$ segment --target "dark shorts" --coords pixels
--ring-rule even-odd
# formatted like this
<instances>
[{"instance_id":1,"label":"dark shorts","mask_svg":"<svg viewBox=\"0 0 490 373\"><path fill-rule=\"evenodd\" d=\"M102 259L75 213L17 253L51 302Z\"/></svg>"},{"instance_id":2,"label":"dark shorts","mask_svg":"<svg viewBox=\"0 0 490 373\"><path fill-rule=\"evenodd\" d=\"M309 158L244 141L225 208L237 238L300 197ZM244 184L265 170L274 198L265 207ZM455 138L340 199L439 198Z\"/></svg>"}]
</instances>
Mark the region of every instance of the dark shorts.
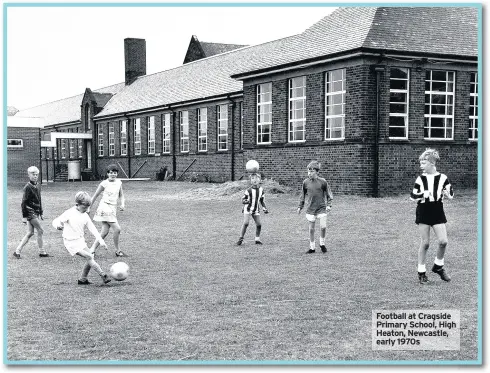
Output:
<instances>
[{"instance_id":1,"label":"dark shorts","mask_svg":"<svg viewBox=\"0 0 490 373\"><path fill-rule=\"evenodd\" d=\"M431 226L439 224L444 224L447 222L443 207L443 202L432 202L428 203L418 203L416 210L416 217L415 224L425 224Z\"/></svg>"},{"instance_id":2,"label":"dark shorts","mask_svg":"<svg viewBox=\"0 0 490 373\"><path fill-rule=\"evenodd\" d=\"M29 221L33 219L39 219L40 214L36 212L29 210L26 219Z\"/></svg>"}]
</instances>

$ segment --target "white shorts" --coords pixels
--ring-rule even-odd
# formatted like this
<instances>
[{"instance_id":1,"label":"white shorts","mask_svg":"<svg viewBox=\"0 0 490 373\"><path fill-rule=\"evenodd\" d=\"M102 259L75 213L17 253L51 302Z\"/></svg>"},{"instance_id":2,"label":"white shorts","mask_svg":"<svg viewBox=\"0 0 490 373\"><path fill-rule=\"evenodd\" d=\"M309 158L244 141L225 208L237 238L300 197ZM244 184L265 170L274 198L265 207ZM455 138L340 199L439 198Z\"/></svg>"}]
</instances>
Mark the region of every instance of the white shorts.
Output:
<instances>
[{"instance_id":1,"label":"white shorts","mask_svg":"<svg viewBox=\"0 0 490 373\"><path fill-rule=\"evenodd\" d=\"M76 255L79 252L85 249L88 251L88 248L84 238L83 237L73 240L71 240L63 239L65 247L72 256Z\"/></svg>"},{"instance_id":2,"label":"white shorts","mask_svg":"<svg viewBox=\"0 0 490 373\"><path fill-rule=\"evenodd\" d=\"M315 222L317 218L318 219L320 220L320 226L324 228L327 226L327 213L321 213L316 215L310 214L306 214L306 219L310 222Z\"/></svg>"}]
</instances>

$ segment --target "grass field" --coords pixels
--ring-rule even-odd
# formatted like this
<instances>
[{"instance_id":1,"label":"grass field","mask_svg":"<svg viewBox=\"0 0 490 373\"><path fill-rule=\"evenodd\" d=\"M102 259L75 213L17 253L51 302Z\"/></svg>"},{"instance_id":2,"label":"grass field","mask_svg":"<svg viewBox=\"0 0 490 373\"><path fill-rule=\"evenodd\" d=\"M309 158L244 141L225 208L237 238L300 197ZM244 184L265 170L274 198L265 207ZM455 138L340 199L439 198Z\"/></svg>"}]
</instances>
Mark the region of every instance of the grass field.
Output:
<instances>
[{"instance_id":1,"label":"grass field","mask_svg":"<svg viewBox=\"0 0 490 373\"><path fill-rule=\"evenodd\" d=\"M63 246L60 232L51 227L51 220L73 204L74 195L80 188L94 194L98 182L55 183L43 186L45 244L53 258L38 258L34 236L24 250L20 261L11 254L26 231L20 215L21 184L8 186L7 313L7 361L166 361L182 362L237 361L329 362L342 361L473 361L478 359L478 278L477 191L456 191L455 199L445 204L449 242L445 265L454 280L446 284L429 271L430 285L418 285L416 266L419 238L414 219L415 204L406 195L379 199L335 195L327 233L328 253L304 254L308 247L308 227L305 217L296 213L298 196L293 193L266 195L271 214L263 215L262 246L253 244L255 226L251 223L243 246L235 246L242 221L240 196L231 192L220 194L220 186L197 183L125 181L126 210L117 214L122 228L121 248L131 256L124 259L132 270L126 281L102 285L99 277L93 270L89 278L95 284L79 287L76 282L84 263L81 257L72 258ZM388 309L461 310L460 351L373 351L371 343L371 311ZM106 240L110 249L99 249L96 259L106 271L116 260L110 234ZM436 254L434 239L428 254L428 270ZM93 239L88 231L86 237L90 245Z\"/></svg>"}]
</instances>

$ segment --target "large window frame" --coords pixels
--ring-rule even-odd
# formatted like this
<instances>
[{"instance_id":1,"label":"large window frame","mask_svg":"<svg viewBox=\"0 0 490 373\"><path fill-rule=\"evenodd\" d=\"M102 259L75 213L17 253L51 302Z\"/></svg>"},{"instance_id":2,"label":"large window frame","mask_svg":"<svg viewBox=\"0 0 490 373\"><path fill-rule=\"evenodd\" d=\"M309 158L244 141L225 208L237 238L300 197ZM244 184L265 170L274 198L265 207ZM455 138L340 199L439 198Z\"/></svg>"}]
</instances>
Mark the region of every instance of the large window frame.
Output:
<instances>
[{"instance_id":1,"label":"large window frame","mask_svg":"<svg viewBox=\"0 0 490 373\"><path fill-rule=\"evenodd\" d=\"M104 141L103 124L101 123L99 123L97 127L98 127L98 138L97 136L98 142L97 140L98 148L98 155L99 157L103 157L104 155ZM62 158L64 158L63 155L63 148L64 144L62 142Z\"/></svg>"},{"instance_id":2,"label":"large window frame","mask_svg":"<svg viewBox=\"0 0 490 373\"><path fill-rule=\"evenodd\" d=\"M424 124L424 139L429 140L433 140L446 141L454 139L454 123L455 91L455 83L456 73L453 71L437 70L426 70L425 89L425 101Z\"/></svg>"},{"instance_id":3,"label":"large window frame","mask_svg":"<svg viewBox=\"0 0 490 373\"><path fill-rule=\"evenodd\" d=\"M155 153L155 116L151 116L147 117L147 122L148 142L148 153L146 154L150 154L154 155Z\"/></svg>"},{"instance_id":4,"label":"large window frame","mask_svg":"<svg viewBox=\"0 0 490 373\"><path fill-rule=\"evenodd\" d=\"M472 71L470 78L470 96L469 119L469 125L468 136L469 140L474 141L478 141L478 73Z\"/></svg>"},{"instance_id":5,"label":"large window frame","mask_svg":"<svg viewBox=\"0 0 490 373\"><path fill-rule=\"evenodd\" d=\"M141 155L141 120L140 118L136 118L134 119L133 119L134 139L134 155Z\"/></svg>"},{"instance_id":6,"label":"large window frame","mask_svg":"<svg viewBox=\"0 0 490 373\"><path fill-rule=\"evenodd\" d=\"M197 110L198 128L198 151L201 152L205 152L208 150L207 147L207 108L205 107L203 108L198 108Z\"/></svg>"},{"instance_id":7,"label":"large window frame","mask_svg":"<svg viewBox=\"0 0 490 373\"><path fill-rule=\"evenodd\" d=\"M188 153L189 151L189 122L188 111L180 111L179 114L180 137L180 147L181 153Z\"/></svg>"},{"instance_id":8,"label":"large window frame","mask_svg":"<svg viewBox=\"0 0 490 373\"><path fill-rule=\"evenodd\" d=\"M119 121L120 125L120 155L123 156L127 156L127 120L121 120Z\"/></svg>"},{"instance_id":9,"label":"large window frame","mask_svg":"<svg viewBox=\"0 0 490 373\"><path fill-rule=\"evenodd\" d=\"M217 135L218 151L224 151L228 150L228 105L224 104L225 105L218 105L217 110L217 122L218 126L217 131Z\"/></svg>"},{"instance_id":10,"label":"large window frame","mask_svg":"<svg viewBox=\"0 0 490 373\"><path fill-rule=\"evenodd\" d=\"M108 126L108 136L109 152L109 156L115 156L115 132L114 123L112 122L110 122Z\"/></svg>"},{"instance_id":11,"label":"large window frame","mask_svg":"<svg viewBox=\"0 0 490 373\"><path fill-rule=\"evenodd\" d=\"M289 143L302 142L306 141L306 76L302 76L289 79L289 116L288 137Z\"/></svg>"},{"instance_id":12,"label":"large window frame","mask_svg":"<svg viewBox=\"0 0 490 373\"><path fill-rule=\"evenodd\" d=\"M408 139L409 111L410 83L410 68L395 67L390 68L390 99L389 106L390 110L389 117L389 122L388 135L390 139Z\"/></svg>"},{"instance_id":13,"label":"large window frame","mask_svg":"<svg viewBox=\"0 0 490 373\"><path fill-rule=\"evenodd\" d=\"M74 159L75 157L75 139L69 139L69 159Z\"/></svg>"},{"instance_id":14,"label":"large window frame","mask_svg":"<svg viewBox=\"0 0 490 373\"><path fill-rule=\"evenodd\" d=\"M345 140L345 108L346 86L346 68L328 71L325 74L325 140Z\"/></svg>"},{"instance_id":15,"label":"large window frame","mask_svg":"<svg viewBox=\"0 0 490 373\"><path fill-rule=\"evenodd\" d=\"M167 154L171 153L170 152L170 137L171 119L171 115L170 113L166 113L162 115L162 153Z\"/></svg>"},{"instance_id":16,"label":"large window frame","mask_svg":"<svg viewBox=\"0 0 490 373\"><path fill-rule=\"evenodd\" d=\"M257 85L257 134L256 141L258 145L263 144L271 144L272 140L272 82Z\"/></svg>"}]
</instances>

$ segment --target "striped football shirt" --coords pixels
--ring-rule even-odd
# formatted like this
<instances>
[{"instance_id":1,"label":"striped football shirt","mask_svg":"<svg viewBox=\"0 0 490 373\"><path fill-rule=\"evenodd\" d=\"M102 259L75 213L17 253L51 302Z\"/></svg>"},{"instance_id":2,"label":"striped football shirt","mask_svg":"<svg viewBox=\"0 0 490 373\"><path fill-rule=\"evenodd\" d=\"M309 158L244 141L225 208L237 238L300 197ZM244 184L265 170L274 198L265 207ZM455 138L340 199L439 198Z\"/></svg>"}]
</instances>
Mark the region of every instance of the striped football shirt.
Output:
<instances>
[{"instance_id":1,"label":"striped football shirt","mask_svg":"<svg viewBox=\"0 0 490 373\"><path fill-rule=\"evenodd\" d=\"M417 177L412 191L410 195L410 199L419 203L439 202L443 200L445 191L447 192L446 196L450 199L454 197L454 192L447 176L441 173L429 174L424 173Z\"/></svg>"}]
</instances>

